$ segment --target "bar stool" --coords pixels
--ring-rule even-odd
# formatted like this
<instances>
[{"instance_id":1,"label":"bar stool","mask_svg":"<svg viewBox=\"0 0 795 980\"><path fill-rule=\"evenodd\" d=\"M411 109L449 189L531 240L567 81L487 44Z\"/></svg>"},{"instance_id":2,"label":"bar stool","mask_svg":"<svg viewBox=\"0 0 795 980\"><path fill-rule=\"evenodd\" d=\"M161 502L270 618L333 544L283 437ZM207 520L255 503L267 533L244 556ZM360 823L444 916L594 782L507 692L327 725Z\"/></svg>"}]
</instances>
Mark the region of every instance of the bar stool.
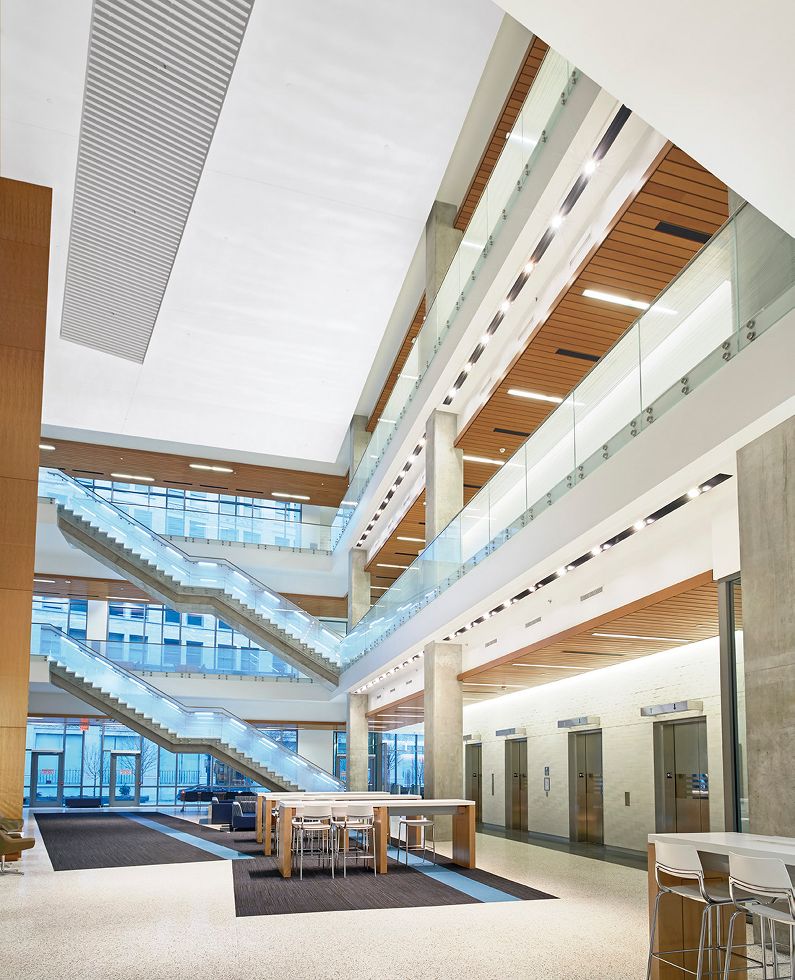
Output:
<instances>
[{"instance_id":1,"label":"bar stool","mask_svg":"<svg viewBox=\"0 0 795 980\"><path fill-rule=\"evenodd\" d=\"M647 980L650 980L653 960L657 960L683 972L694 975L700 980L704 975L704 953L708 951L709 963L708 975L713 977L713 952L718 956L718 972L720 968L720 908L732 904L732 899L726 886L706 881L702 864L695 846L687 844L657 842L655 846L656 853L655 874L658 889L653 912L647 968ZM676 895L687 901L694 901L704 905L701 917L701 927L698 947L658 951L654 951L659 905L664 895ZM698 958L696 971L665 958L672 954L684 954L698 951ZM681 880L674 884L663 883L660 878L661 872ZM717 945L713 945L713 935L712 914L715 910ZM691 885L684 882L696 882Z\"/></svg>"},{"instance_id":2,"label":"bar stool","mask_svg":"<svg viewBox=\"0 0 795 980\"><path fill-rule=\"evenodd\" d=\"M330 803L305 803L302 808L302 812L294 818L292 823L294 835L297 831L297 847L299 858L299 878L303 878L303 857L309 843L311 852L311 845L317 843L318 865L320 866L324 854L328 853L332 879L334 875L332 811Z\"/></svg>"},{"instance_id":3,"label":"bar stool","mask_svg":"<svg viewBox=\"0 0 795 980\"><path fill-rule=\"evenodd\" d=\"M411 818L407 817L400 817L398 827L398 860L400 860L400 852L402 843L402 831L405 827L405 845L406 865L408 866L409 850L423 851L423 861L427 861L426 855L427 849L427 831L431 832L431 843L433 851L433 863L436 863L434 820L424 817ZM421 844L413 846L409 846L409 828L419 828Z\"/></svg>"},{"instance_id":4,"label":"bar stool","mask_svg":"<svg viewBox=\"0 0 795 980\"><path fill-rule=\"evenodd\" d=\"M745 963L752 962L764 969L764 977L768 978L767 965L766 934L769 930L772 953L773 979L785 977L791 978L795 955L795 891L785 864L779 859L755 858L729 853L729 890L736 909L730 919L727 938L727 953L723 978L729 978L731 959L734 955L734 932L736 920L748 914L759 919L762 954L762 962L743 955L741 957ZM780 974L776 930L777 923L789 931L789 972ZM771 904L777 901L786 901L786 909ZM746 948L752 944L740 943L739 948ZM745 965L736 969L746 969Z\"/></svg>"},{"instance_id":5,"label":"bar stool","mask_svg":"<svg viewBox=\"0 0 795 980\"><path fill-rule=\"evenodd\" d=\"M357 864L361 861L372 861L374 875L377 875L374 816L374 810L372 805L365 803L353 803L347 804L347 812L344 820L338 828L338 833L343 834L343 875L347 878L347 863L351 832L358 837L356 856Z\"/></svg>"}]
</instances>

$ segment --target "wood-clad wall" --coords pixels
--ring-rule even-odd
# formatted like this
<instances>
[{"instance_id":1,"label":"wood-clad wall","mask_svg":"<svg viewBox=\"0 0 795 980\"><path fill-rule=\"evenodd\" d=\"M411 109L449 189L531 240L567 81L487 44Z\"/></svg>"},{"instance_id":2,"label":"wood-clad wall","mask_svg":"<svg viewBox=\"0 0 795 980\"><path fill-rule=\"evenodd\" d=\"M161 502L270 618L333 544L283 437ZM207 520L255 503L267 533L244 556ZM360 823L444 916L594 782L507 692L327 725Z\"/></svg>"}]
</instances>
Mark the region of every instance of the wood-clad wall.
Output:
<instances>
[{"instance_id":1,"label":"wood-clad wall","mask_svg":"<svg viewBox=\"0 0 795 980\"><path fill-rule=\"evenodd\" d=\"M37 488L44 360L51 203L51 189L0 178L0 625L0 816L20 817L22 810L30 654L30 633L37 508Z\"/></svg>"}]
</instances>

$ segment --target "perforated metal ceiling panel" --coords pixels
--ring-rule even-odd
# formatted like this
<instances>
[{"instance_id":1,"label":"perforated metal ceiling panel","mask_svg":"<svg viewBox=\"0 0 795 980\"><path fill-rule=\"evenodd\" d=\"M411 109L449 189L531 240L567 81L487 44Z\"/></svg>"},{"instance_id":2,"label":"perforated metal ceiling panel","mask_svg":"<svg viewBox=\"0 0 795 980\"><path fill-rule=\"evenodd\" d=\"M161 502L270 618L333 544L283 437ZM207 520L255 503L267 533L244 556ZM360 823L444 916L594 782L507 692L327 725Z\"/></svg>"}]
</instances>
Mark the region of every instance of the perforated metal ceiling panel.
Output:
<instances>
[{"instance_id":1,"label":"perforated metal ceiling panel","mask_svg":"<svg viewBox=\"0 0 795 980\"><path fill-rule=\"evenodd\" d=\"M137 362L143 362L254 0L94 0L61 330L62 338Z\"/></svg>"}]
</instances>

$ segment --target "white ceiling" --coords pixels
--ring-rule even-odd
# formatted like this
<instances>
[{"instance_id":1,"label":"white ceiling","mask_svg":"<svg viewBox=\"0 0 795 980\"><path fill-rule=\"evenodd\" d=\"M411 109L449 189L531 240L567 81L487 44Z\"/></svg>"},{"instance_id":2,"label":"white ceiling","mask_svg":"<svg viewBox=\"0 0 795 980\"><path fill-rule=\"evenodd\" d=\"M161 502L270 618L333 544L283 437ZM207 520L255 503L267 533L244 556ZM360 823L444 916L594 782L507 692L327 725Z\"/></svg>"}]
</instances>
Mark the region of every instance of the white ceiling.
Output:
<instances>
[{"instance_id":1,"label":"white ceiling","mask_svg":"<svg viewBox=\"0 0 795 980\"><path fill-rule=\"evenodd\" d=\"M2 137L0 163L2 175L54 187L44 418L48 432L80 438L96 432L134 444L187 449L213 456L230 454L329 463L335 461L422 229L479 80L503 14L487 0L422 0L277 3L256 1L145 362L142 366L64 341L59 336L67 246L91 8L90 0L4 0L2 11Z\"/></svg>"},{"instance_id":2,"label":"white ceiling","mask_svg":"<svg viewBox=\"0 0 795 980\"><path fill-rule=\"evenodd\" d=\"M664 5L617 0L570 0L566 3L551 3L547 0L497 0L506 11L579 66L584 72L715 174L790 234L795 235L795 75L792 51L795 40L795 4L790 0L763 0L754 4L719 0L669 0Z\"/></svg>"}]
</instances>

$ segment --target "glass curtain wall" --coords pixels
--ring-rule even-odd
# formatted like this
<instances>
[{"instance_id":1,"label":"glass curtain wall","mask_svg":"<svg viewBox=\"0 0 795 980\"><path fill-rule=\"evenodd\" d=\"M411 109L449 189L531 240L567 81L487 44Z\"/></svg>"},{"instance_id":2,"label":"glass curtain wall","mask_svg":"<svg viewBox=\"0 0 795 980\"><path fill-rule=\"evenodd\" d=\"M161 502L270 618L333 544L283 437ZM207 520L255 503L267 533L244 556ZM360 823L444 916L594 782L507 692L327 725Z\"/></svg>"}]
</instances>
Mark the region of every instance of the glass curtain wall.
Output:
<instances>
[{"instance_id":1,"label":"glass curtain wall","mask_svg":"<svg viewBox=\"0 0 795 980\"><path fill-rule=\"evenodd\" d=\"M375 762L371 789L398 794L424 794L424 733L413 733L391 732L389 733L370 733L370 754Z\"/></svg>"},{"instance_id":2,"label":"glass curtain wall","mask_svg":"<svg viewBox=\"0 0 795 980\"><path fill-rule=\"evenodd\" d=\"M63 798L99 797L107 804L110 778L110 750L127 750L141 753L141 803L148 805L175 805L181 790L202 787L224 790L257 787L256 783L207 754L171 753L110 719L63 719L29 718L27 728L24 803L30 802L32 752L46 750L63 755ZM38 797L57 804L58 781L57 762L40 767L38 773ZM278 729L260 728L269 736L293 751L298 751L298 733L296 729ZM122 798L132 792L135 772L123 769L116 775Z\"/></svg>"}]
</instances>

